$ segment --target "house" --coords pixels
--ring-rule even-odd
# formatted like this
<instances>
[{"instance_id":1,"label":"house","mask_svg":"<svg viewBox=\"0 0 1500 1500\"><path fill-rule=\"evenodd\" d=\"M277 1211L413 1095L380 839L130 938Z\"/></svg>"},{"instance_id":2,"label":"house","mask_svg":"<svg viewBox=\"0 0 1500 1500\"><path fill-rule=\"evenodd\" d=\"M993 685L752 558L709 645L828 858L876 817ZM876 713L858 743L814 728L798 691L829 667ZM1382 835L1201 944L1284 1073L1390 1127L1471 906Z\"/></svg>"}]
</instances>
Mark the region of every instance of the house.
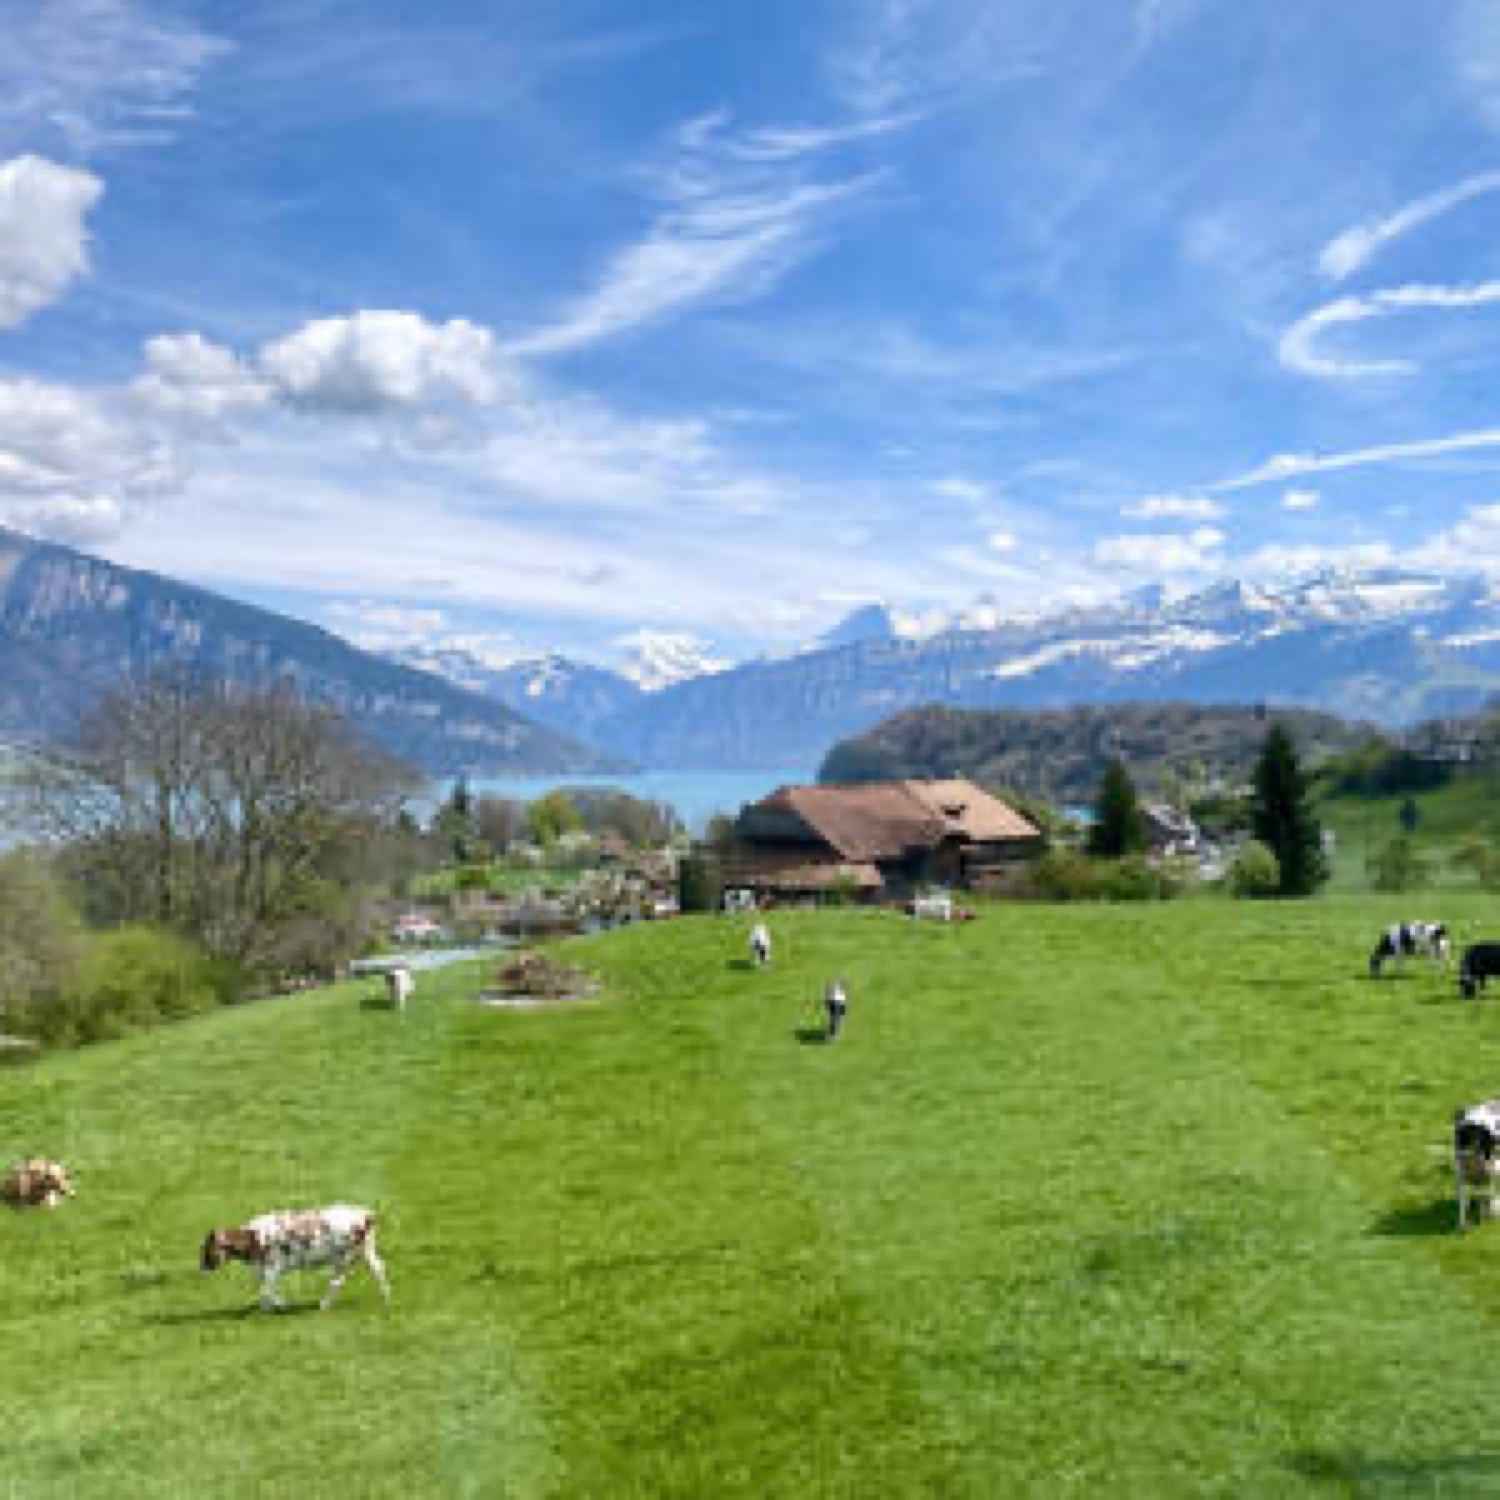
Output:
<instances>
[{"instance_id":1,"label":"house","mask_svg":"<svg viewBox=\"0 0 1500 1500\"><path fill-rule=\"evenodd\" d=\"M1157 858L1194 858L1205 852L1205 841L1197 824L1188 814L1166 803L1150 802L1142 806L1148 853Z\"/></svg>"},{"instance_id":2,"label":"house","mask_svg":"<svg viewBox=\"0 0 1500 1500\"><path fill-rule=\"evenodd\" d=\"M866 899L905 896L928 884L1000 890L1012 882L1044 847L1042 834L1012 808L966 780L908 780L851 785L786 786L740 811L733 844L720 858L724 885L779 897L806 898L835 893Z\"/></svg>"}]
</instances>

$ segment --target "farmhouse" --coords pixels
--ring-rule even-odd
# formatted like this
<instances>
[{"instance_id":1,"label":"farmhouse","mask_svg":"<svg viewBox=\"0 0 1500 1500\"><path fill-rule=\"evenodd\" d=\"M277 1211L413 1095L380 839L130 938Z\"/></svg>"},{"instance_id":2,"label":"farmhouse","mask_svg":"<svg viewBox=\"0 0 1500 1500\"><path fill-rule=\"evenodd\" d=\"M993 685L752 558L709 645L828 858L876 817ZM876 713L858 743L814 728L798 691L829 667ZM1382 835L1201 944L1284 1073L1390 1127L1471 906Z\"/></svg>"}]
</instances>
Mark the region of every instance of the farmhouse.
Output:
<instances>
[{"instance_id":1,"label":"farmhouse","mask_svg":"<svg viewBox=\"0 0 1500 1500\"><path fill-rule=\"evenodd\" d=\"M734 843L721 859L724 884L782 897L806 897L838 891L861 897L903 896L928 883L984 889L1005 888L1043 848L1042 834L1015 810L968 781L955 779L824 786L786 786L743 809L736 823Z\"/></svg>"}]
</instances>

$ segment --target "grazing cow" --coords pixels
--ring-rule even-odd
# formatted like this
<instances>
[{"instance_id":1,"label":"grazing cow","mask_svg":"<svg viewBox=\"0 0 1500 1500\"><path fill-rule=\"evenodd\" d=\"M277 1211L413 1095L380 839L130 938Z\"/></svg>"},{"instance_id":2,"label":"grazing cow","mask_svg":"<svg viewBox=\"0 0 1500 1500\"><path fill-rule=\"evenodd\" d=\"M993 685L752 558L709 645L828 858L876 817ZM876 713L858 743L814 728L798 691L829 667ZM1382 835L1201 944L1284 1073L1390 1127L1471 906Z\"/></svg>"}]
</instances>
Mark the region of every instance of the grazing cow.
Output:
<instances>
[{"instance_id":1,"label":"grazing cow","mask_svg":"<svg viewBox=\"0 0 1500 1500\"><path fill-rule=\"evenodd\" d=\"M1369 965L1371 977L1379 977L1385 964L1393 960L1400 961L1413 956L1424 956L1436 963L1448 963L1451 953L1450 939L1447 927L1442 923L1414 922L1396 924L1386 929L1381 935L1370 957Z\"/></svg>"},{"instance_id":2,"label":"grazing cow","mask_svg":"<svg viewBox=\"0 0 1500 1500\"><path fill-rule=\"evenodd\" d=\"M914 920L934 920L942 922L950 922L954 920L954 906L952 897L946 894L930 894L914 898L909 907L910 914Z\"/></svg>"},{"instance_id":3,"label":"grazing cow","mask_svg":"<svg viewBox=\"0 0 1500 1500\"><path fill-rule=\"evenodd\" d=\"M0 1199L16 1208L36 1207L55 1208L66 1198L74 1195L75 1190L64 1165L50 1160L37 1158L18 1162L0 1182Z\"/></svg>"},{"instance_id":4,"label":"grazing cow","mask_svg":"<svg viewBox=\"0 0 1500 1500\"><path fill-rule=\"evenodd\" d=\"M1500 1183L1500 1163L1496 1159L1496 1146L1500 1139L1500 1100L1485 1102L1458 1112L1454 1124L1454 1163L1457 1194L1458 1230L1461 1234L1467 1227L1471 1197L1479 1203L1479 1219L1494 1217L1496 1188Z\"/></svg>"},{"instance_id":5,"label":"grazing cow","mask_svg":"<svg viewBox=\"0 0 1500 1500\"><path fill-rule=\"evenodd\" d=\"M1472 945L1464 952L1460 967L1460 987L1462 995L1467 998L1473 998L1486 987L1489 978L1500 975L1500 942L1484 942Z\"/></svg>"},{"instance_id":6,"label":"grazing cow","mask_svg":"<svg viewBox=\"0 0 1500 1500\"><path fill-rule=\"evenodd\" d=\"M388 1280L376 1246L376 1217L370 1210L359 1206L337 1205L321 1209L276 1212L262 1215L238 1227L211 1231L205 1240L200 1264L205 1272L216 1270L228 1260L238 1260L257 1268L260 1279L260 1305L264 1312L283 1308L277 1283L285 1272L326 1266L333 1268L333 1277L319 1305L322 1312L329 1309L357 1260L362 1260L374 1277L387 1304L391 1296Z\"/></svg>"},{"instance_id":7,"label":"grazing cow","mask_svg":"<svg viewBox=\"0 0 1500 1500\"><path fill-rule=\"evenodd\" d=\"M757 967L764 967L770 963L772 948L771 936L767 927L763 922L757 922L750 933L749 942L752 958Z\"/></svg>"},{"instance_id":8,"label":"grazing cow","mask_svg":"<svg viewBox=\"0 0 1500 1500\"><path fill-rule=\"evenodd\" d=\"M384 976L388 1000L392 1008L399 1011L404 1011L407 1001L414 992L415 985L411 969L403 964L386 970Z\"/></svg>"}]
</instances>

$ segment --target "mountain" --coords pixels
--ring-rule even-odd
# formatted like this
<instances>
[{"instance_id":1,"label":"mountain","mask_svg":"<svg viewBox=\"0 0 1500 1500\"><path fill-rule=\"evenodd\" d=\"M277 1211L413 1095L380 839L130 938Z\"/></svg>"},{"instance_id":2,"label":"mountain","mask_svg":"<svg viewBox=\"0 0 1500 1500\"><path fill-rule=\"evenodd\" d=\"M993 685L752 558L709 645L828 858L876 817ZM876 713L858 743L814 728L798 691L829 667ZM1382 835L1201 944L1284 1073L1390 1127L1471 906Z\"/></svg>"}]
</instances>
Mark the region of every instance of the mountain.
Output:
<instances>
[{"instance_id":1,"label":"mountain","mask_svg":"<svg viewBox=\"0 0 1500 1500\"><path fill-rule=\"evenodd\" d=\"M101 691L158 670L180 667L239 682L290 681L308 698L337 707L381 745L419 769L439 775L593 772L616 763L497 702L437 676L361 651L320 628L159 576L123 567L0 529L0 740L37 743L64 736Z\"/></svg>"},{"instance_id":2,"label":"mountain","mask_svg":"<svg viewBox=\"0 0 1500 1500\"><path fill-rule=\"evenodd\" d=\"M1324 572L1279 590L1230 581L1176 601L1153 589L1107 604L1005 621L989 601L954 616L966 625L923 632L909 624L894 638L856 640L773 661L756 661L628 699L588 725L590 740L613 753L652 767L756 768L816 766L833 744L905 709L923 705L1035 708L1138 701L1300 705L1394 726L1475 708L1500 689L1500 593L1484 579L1433 577L1390 569L1358 573Z\"/></svg>"},{"instance_id":3,"label":"mountain","mask_svg":"<svg viewBox=\"0 0 1500 1500\"><path fill-rule=\"evenodd\" d=\"M1169 771L1198 782L1238 784L1247 780L1265 737L1271 714L1259 707L1118 703L1049 710L980 710L937 707L909 710L833 747L818 775L825 782L965 776L984 784L1064 803L1083 804L1092 801L1109 760L1120 757L1143 790L1159 792ZM1370 727L1311 710L1283 709L1274 714L1293 731L1309 764L1369 739Z\"/></svg>"},{"instance_id":4,"label":"mountain","mask_svg":"<svg viewBox=\"0 0 1500 1500\"><path fill-rule=\"evenodd\" d=\"M620 674L646 693L654 693L686 681L724 671L730 664L710 655L702 642L690 634L641 629L629 638L630 652Z\"/></svg>"},{"instance_id":5,"label":"mountain","mask_svg":"<svg viewBox=\"0 0 1500 1500\"><path fill-rule=\"evenodd\" d=\"M888 607L879 603L872 603L856 609L820 638L813 649L835 649L841 646L894 639L899 632Z\"/></svg>"},{"instance_id":6,"label":"mountain","mask_svg":"<svg viewBox=\"0 0 1500 1500\"><path fill-rule=\"evenodd\" d=\"M465 651L418 648L402 652L399 660L437 673L475 692L482 693L564 735L592 744L602 732L602 727L635 705L644 695L644 689L618 673L553 654L497 666L486 664Z\"/></svg>"}]
</instances>

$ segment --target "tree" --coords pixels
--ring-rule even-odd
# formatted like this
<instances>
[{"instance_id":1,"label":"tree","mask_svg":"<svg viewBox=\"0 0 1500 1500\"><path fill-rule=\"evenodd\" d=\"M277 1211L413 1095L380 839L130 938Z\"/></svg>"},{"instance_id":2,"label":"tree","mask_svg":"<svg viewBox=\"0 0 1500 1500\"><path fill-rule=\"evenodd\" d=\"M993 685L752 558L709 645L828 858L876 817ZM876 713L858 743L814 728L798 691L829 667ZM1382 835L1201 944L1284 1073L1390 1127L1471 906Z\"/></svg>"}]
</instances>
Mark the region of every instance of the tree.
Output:
<instances>
[{"instance_id":1,"label":"tree","mask_svg":"<svg viewBox=\"0 0 1500 1500\"><path fill-rule=\"evenodd\" d=\"M1367 872L1375 889L1388 892L1399 892L1415 889L1428 883L1429 871L1410 838L1403 836L1391 840L1379 851L1371 854L1367 860Z\"/></svg>"},{"instance_id":2,"label":"tree","mask_svg":"<svg viewBox=\"0 0 1500 1500\"><path fill-rule=\"evenodd\" d=\"M1109 762L1100 785L1095 805L1095 819L1088 836L1088 853L1099 858L1119 858L1144 851L1146 844L1146 825L1135 787L1123 762L1117 758Z\"/></svg>"},{"instance_id":3,"label":"tree","mask_svg":"<svg viewBox=\"0 0 1500 1500\"><path fill-rule=\"evenodd\" d=\"M1321 828L1312 807L1309 786L1290 732L1282 724L1274 724L1268 733L1253 775L1254 790L1251 823L1252 835L1271 850L1278 862L1280 895L1295 897L1312 895L1328 878Z\"/></svg>"},{"instance_id":4,"label":"tree","mask_svg":"<svg viewBox=\"0 0 1500 1500\"><path fill-rule=\"evenodd\" d=\"M73 983L84 954L82 929L60 886L41 860L31 855L17 853L0 857L0 1031L19 1030L34 1033L36 1014L55 1004Z\"/></svg>"},{"instance_id":5,"label":"tree","mask_svg":"<svg viewBox=\"0 0 1500 1500\"><path fill-rule=\"evenodd\" d=\"M444 847L445 855L461 865L473 857L472 847L476 839L477 830L475 805L466 777L460 776L455 782L448 798L433 819L433 832Z\"/></svg>"},{"instance_id":6,"label":"tree","mask_svg":"<svg viewBox=\"0 0 1500 1500\"><path fill-rule=\"evenodd\" d=\"M414 783L403 767L358 739L334 710L303 701L288 687L248 688L172 675L107 695L86 715L72 744L30 778L33 829L61 846L62 860L93 919L103 923L150 922L189 937L211 955L253 970L275 971L307 961L326 968L343 955L361 921L362 893L381 881L403 799Z\"/></svg>"},{"instance_id":7,"label":"tree","mask_svg":"<svg viewBox=\"0 0 1500 1500\"><path fill-rule=\"evenodd\" d=\"M685 913L717 912L722 900L722 880L716 862L696 850L680 860L678 872L678 900L680 910Z\"/></svg>"},{"instance_id":8,"label":"tree","mask_svg":"<svg viewBox=\"0 0 1500 1500\"><path fill-rule=\"evenodd\" d=\"M563 834L580 830L582 826L582 819L575 804L565 791L557 788L531 803L528 808L528 820L534 841L545 847L554 844Z\"/></svg>"}]
</instances>

